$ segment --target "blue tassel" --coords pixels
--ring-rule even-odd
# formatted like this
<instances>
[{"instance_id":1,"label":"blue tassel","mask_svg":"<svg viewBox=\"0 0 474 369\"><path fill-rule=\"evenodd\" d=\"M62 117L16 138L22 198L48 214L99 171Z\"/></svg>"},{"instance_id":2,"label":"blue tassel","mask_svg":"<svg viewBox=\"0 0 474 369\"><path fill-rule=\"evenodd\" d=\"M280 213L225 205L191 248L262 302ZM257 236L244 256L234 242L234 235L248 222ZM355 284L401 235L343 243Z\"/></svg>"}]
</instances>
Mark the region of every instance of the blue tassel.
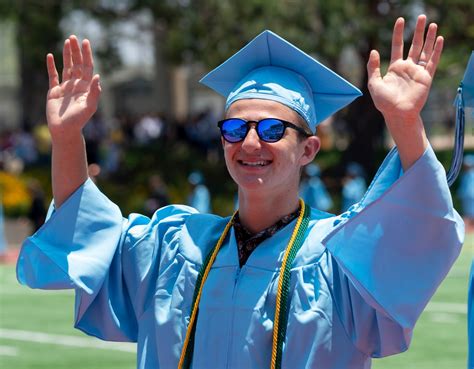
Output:
<instances>
[{"instance_id":1,"label":"blue tassel","mask_svg":"<svg viewBox=\"0 0 474 369\"><path fill-rule=\"evenodd\" d=\"M462 93L463 86L461 82L459 89L458 87L457 96L455 101L456 109L456 120L455 135L454 150L451 162L450 168L447 174L447 182L450 187L454 182L458 176L462 167L464 148L465 115L464 108L464 101Z\"/></svg>"}]
</instances>

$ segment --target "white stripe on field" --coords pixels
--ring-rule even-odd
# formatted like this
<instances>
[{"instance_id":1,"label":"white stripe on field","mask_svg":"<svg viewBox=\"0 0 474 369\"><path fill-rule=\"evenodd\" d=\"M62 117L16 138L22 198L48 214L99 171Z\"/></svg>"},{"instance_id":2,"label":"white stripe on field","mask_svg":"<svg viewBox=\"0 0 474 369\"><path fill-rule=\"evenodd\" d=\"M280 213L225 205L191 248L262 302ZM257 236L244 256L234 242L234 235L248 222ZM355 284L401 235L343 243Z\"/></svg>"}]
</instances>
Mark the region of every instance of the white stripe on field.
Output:
<instances>
[{"instance_id":1,"label":"white stripe on field","mask_svg":"<svg viewBox=\"0 0 474 369\"><path fill-rule=\"evenodd\" d=\"M446 313L438 312L430 312L429 317L430 320L434 322L452 324L457 323L461 321L459 314Z\"/></svg>"},{"instance_id":2,"label":"white stripe on field","mask_svg":"<svg viewBox=\"0 0 474 369\"><path fill-rule=\"evenodd\" d=\"M18 354L19 350L15 347L8 346L4 346L0 345L0 356L18 356Z\"/></svg>"},{"instance_id":3,"label":"white stripe on field","mask_svg":"<svg viewBox=\"0 0 474 369\"><path fill-rule=\"evenodd\" d=\"M53 344L67 346L108 350L113 350L136 353L136 344L132 343L114 342L108 342L90 337L80 337L63 335L19 330L6 329L0 328L0 338L23 341Z\"/></svg>"},{"instance_id":4,"label":"white stripe on field","mask_svg":"<svg viewBox=\"0 0 474 369\"><path fill-rule=\"evenodd\" d=\"M463 303L459 303L437 302L430 302L427 306L425 310L426 311L435 312L454 313L463 314L467 314L467 304Z\"/></svg>"}]
</instances>

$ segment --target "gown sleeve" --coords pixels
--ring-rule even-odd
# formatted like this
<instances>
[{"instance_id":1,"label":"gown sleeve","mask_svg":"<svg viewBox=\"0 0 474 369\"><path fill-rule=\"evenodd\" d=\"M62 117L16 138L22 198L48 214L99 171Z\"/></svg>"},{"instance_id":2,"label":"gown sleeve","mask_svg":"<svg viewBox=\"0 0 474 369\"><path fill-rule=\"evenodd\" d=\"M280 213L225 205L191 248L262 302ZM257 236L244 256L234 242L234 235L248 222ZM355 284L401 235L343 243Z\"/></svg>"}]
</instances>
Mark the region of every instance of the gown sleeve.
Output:
<instances>
[{"instance_id":1,"label":"gown sleeve","mask_svg":"<svg viewBox=\"0 0 474 369\"><path fill-rule=\"evenodd\" d=\"M430 299L458 256L464 239L464 224L453 207L444 169L436 158L430 146L420 159L402 175L402 169L396 150L392 151L382 165L363 199L337 220L345 223L334 228L323 241L332 256L333 263L332 272L333 287L337 309L347 333L359 350L373 357L382 357L406 350L410 342L414 325Z\"/></svg>"},{"instance_id":2,"label":"gown sleeve","mask_svg":"<svg viewBox=\"0 0 474 369\"><path fill-rule=\"evenodd\" d=\"M153 291L149 289L162 244L173 239L189 214L193 212L192 208L181 206L168 206L157 211L151 219L142 215L132 214L127 219L123 218L119 208L100 192L91 180L87 180L59 209L50 211L47 221L35 234L24 241L17 264L17 279L32 288L45 289L75 289L75 327L89 334L105 340L137 342L137 321Z\"/></svg>"}]
</instances>

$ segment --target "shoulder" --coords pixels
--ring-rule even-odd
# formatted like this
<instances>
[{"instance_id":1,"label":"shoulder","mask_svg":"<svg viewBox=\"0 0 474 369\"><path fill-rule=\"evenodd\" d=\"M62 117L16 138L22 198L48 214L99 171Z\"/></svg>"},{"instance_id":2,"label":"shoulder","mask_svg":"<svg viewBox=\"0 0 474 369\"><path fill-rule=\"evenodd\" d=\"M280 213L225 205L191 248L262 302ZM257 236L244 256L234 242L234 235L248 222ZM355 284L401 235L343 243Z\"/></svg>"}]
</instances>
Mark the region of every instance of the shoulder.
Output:
<instances>
[{"instance_id":1,"label":"shoulder","mask_svg":"<svg viewBox=\"0 0 474 369\"><path fill-rule=\"evenodd\" d=\"M131 214L128 218L125 231L126 243L129 250L134 249L141 245L140 249L155 249L157 246L161 251L162 257L180 254L186 259L194 263L201 264L203 256L216 243L230 218L223 218L217 215L200 213L195 209L191 207L183 205L170 205L157 210L151 218L138 214Z\"/></svg>"},{"instance_id":2,"label":"shoulder","mask_svg":"<svg viewBox=\"0 0 474 369\"><path fill-rule=\"evenodd\" d=\"M173 230L175 231L181 229L188 217L194 214L197 214L197 210L191 207L183 205L170 205L159 209L155 212L151 218L140 214L134 213L130 214L124 225L124 230L130 238L134 238L139 239L144 237L148 234L158 232L162 233L169 230Z\"/></svg>"}]
</instances>

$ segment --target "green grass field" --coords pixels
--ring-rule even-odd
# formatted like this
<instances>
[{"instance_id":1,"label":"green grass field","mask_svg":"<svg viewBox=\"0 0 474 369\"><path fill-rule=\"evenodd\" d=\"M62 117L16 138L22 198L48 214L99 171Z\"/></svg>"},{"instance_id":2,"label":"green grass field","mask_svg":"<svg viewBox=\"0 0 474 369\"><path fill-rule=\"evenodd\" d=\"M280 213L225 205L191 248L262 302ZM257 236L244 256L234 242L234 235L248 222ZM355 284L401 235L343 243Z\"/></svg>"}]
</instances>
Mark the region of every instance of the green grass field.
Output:
<instances>
[{"instance_id":1,"label":"green grass field","mask_svg":"<svg viewBox=\"0 0 474 369\"><path fill-rule=\"evenodd\" d=\"M73 312L73 293L69 291L35 291L19 285L16 281L13 266L0 266L0 368L11 369L44 369L49 368L86 369L130 369L135 368L135 356L132 345L119 345L112 343L107 343L91 338L72 328ZM375 360L373 369L458 369L466 367L467 338L466 329L466 304L468 273L474 249L474 236L472 233L467 239L461 256L423 314L416 328L411 348L405 353L392 357Z\"/></svg>"}]
</instances>

